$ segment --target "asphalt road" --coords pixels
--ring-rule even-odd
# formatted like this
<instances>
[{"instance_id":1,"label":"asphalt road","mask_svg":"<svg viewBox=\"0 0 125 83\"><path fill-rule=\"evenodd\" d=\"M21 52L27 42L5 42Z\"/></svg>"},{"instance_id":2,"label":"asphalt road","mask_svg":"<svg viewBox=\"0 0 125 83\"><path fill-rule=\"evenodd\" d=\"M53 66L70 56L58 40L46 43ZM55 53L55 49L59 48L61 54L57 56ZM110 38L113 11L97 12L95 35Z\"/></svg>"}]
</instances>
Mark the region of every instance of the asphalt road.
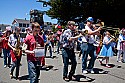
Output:
<instances>
[{"instance_id":1,"label":"asphalt road","mask_svg":"<svg viewBox=\"0 0 125 83\"><path fill-rule=\"evenodd\" d=\"M93 74L89 74L91 73L86 74L82 74L81 69L81 59L78 59L78 55L76 52L77 60L77 66L75 76L77 79L77 81L70 81L69 83L85 83L83 82L88 83L125 83L125 63L120 63L116 62L116 56L111 57L110 60L110 61L112 68L106 68L105 66L101 66L99 63L98 59L97 58L95 62L94 71L97 73ZM41 74L39 79L40 81L40 83L67 83L67 82L62 79L62 70L63 66L62 59L61 55L57 55L56 53L53 53L53 56L57 56L54 59L50 58L46 58L46 64L48 68L46 69L47 68L42 68L41 70ZM9 68L4 68L3 65L3 58L0 58L0 83L29 83L28 74L28 70L27 65L26 56L23 56L21 62L22 66L20 68L20 76L19 74L20 80L10 79L10 78L9 74L10 70ZM49 53L46 54L49 55ZM70 70L70 65L69 68ZM105 64L105 61L104 62Z\"/></svg>"}]
</instances>

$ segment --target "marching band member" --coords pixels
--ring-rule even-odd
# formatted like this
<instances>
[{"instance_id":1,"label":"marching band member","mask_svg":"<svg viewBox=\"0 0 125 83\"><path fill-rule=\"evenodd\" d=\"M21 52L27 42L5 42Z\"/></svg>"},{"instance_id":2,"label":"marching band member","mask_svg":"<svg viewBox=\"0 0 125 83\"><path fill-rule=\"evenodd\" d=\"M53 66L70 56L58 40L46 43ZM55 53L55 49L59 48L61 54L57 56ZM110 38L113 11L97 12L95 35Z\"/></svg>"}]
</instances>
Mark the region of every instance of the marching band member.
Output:
<instances>
[{"instance_id":1,"label":"marching band member","mask_svg":"<svg viewBox=\"0 0 125 83\"><path fill-rule=\"evenodd\" d=\"M8 40L11 33L11 30L6 30L6 32L4 36L3 34L2 40L3 48L4 62L4 68L6 68L8 66L10 69L11 61L10 48L8 45Z\"/></svg>"},{"instance_id":2,"label":"marching band member","mask_svg":"<svg viewBox=\"0 0 125 83\"><path fill-rule=\"evenodd\" d=\"M101 30L101 27L97 28L99 29L94 30L93 25L94 20L93 19L92 17L88 17L87 19L87 23L85 27L86 30L88 30L88 34L87 43L88 47L86 53L85 52L82 58L82 73L86 74L86 72L87 74L89 70L90 73L94 73L93 69L95 60L96 60L96 51L95 53L96 49L95 51L94 41L95 43L94 35L99 35L99 31ZM88 70L87 67L87 59L89 53L90 58L91 56L90 61L88 66Z\"/></svg>"},{"instance_id":3,"label":"marching band member","mask_svg":"<svg viewBox=\"0 0 125 83\"><path fill-rule=\"evenodd\" d=\"M21 49L21 45L23 41L20 36L20 31L22 30L18 27L15 27L15 32L14 33L10 35L8 42L8 44L11 49L11 51L10 52L13 63L11 67L10 75L12 79L13 75L13 72L16 66L16 73L15 71L16 80L20 78L18 77L19 75L19 70L20 64L22 53Z\"/></svg>"},{"instance_id":4,"label":"marching band member","mask_svg":"<svg viewBox=\"0 0 125 83\"><path fill-rule=\"evenodd\" d=\"M65 81L74 80L75 80L74 76L73 76L75 72L77 63L76 60L75 51L74 53L74 48L75 42L74 41L78 39L79 36L80 38L81 34L78 36L73 37L73 35L72 31L74 30L75 22L73 21L68 21L68 27L62 34L61 39L60 37L61 44L60 44L62 48L62 52L63 64L64 64L63 69L63 78ZM71 69L69 73L69 76L68 74L68 70L69 58L71 62Z\"/></svg>"},{"instance_id":5,"label":"marching band member","mask_svg":"<svg viewBox=\"0 0 125 83\"><path fill-rule=\"evenodd\" d=\"M117 51L118 49L117 56L117 62L121 62L121 59L124 63L125 61L125 30L123 29L121 34L119 36L117 46ZM120 59L122 57L120 57L122 53L123 51L123 57L124 58Z\"/></svg>"},{"instance_id":6,"label":"marching band member","mask_svg":"<svg viewBox=\"0 0 125 83\"><path fill-rule=\"evenodd\" d=\"M0 58L3 58L2 53L3 44L2 40L3 40L2 36L3 36L2 32L0 30Z\"/></svg>"},{"instance_id":7,"label":"marching band member","mask_svg":"<svg viewBox=\"0 0 125 83\"><path fill-rule=\"evenodd\" d=\"M50 58L53 58L52 49L51 39L53 38L51 34L50 36L49 32L47 35L46 33L46 37L47 39L45 43L45 58L46 56L48 46L49 48Z\"/></svg>"},{"instance_id":8,"label":"marching band member","mask_svg":"<svg viewBox=\"0 0 125 83\"><path fill-rule=\"evenodd\" d=\"M109 64L109 57L112 57L113 56L113 52L111 44L113 40L113 38L111 38L111 35L107 30L104 38L103 41L103 46L102 47L99 55L101 56L105 56L100 60L99 61L101 65L103 64L102 61L106 59L106 67L110 68L112 66L107 65Z\"/></svg>"},{"instance_id":9,"label":"marching band member","mask_svg":"<svg viewBox=\"0 0 125 83\"><path fill-rule=\"evenodd\" d=\"M26 50L22 50L26 53L27 53L27 58L28 66L28 70L30 79L30 83L37 83L40 81L38 79L40 75L40 68L41 62L41 58L44 54L44 51L41 49L44 49L44 43L43 38L39 35L40 29L40 25L36 22L34 23L32 23L32 34L29 35L25 38L24 43L24 45L28 48ZM38 51L35 51L36 50Z\"/></svg>"}]
</instances>

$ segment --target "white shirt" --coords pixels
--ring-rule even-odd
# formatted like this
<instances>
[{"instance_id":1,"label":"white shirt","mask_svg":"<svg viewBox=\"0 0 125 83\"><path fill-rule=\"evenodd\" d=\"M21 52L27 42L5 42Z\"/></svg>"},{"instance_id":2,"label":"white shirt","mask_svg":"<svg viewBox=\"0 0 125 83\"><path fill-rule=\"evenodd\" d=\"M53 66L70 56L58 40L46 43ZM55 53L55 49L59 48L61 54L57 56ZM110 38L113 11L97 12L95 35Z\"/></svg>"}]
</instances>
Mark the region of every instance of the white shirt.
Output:
<instances>
[{"instance_id":1,"label":"white shirt","mask_svg":"<svg viewBox=\"0 0 125 83\"><path fill-rule=\"evenodd\" d=\"M16 37L14 37L14 34L11 34L9 37L8 43L9 42L11 46L16 47L17 41ZM20 36L20 42L23 42L23 40Z\"/></svg>"},{"instance_id":2,"label":"white shirt","mask_svg":"<svg viewBox=\"0 0 125 83\"><path fill-rule=\"evenodd\" d=\"M95 40L94 35L89 35L88 39L88 43L93 44L94 44ZM91 29L86 25L85 28L86 30L91 31L93 30Z\"/></svg>"},{"instance_id":3,"label":"white shirt","mask_svg":"<svg viewBox=\"0 0 125 83\"><path fill-rule=\"evenodd\" d=\"M121 45L122 40L123 42L123 37L120 33L118 40L117 46L117 50L122 50Z\"/></svg>"},{"instance_id":4,"label":"white shirt","mask_svg":"<svg viewBox=\"0 0 125 83\"><path fill-rule=\"evenodd\" d=\"M83 42L87 42L87 36L83 36L81 37L82 41Z\"/></svg>"}]
</instances>

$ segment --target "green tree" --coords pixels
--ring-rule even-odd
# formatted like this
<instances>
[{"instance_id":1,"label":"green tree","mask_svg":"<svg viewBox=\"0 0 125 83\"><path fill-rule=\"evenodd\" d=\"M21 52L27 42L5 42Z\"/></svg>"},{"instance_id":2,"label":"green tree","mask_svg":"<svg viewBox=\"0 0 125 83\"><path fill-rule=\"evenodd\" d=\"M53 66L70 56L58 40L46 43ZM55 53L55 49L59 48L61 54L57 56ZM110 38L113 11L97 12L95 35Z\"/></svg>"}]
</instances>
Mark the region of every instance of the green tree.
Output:
<instances>
[{"instance_id":1,"label":"green tree","mask_svg":"<svg viewBox=\"0 0 125 83\"><path fill-rule=\"evenodd\" d=\"M75 20L75 18L80 17L82 16L82 20L83 18L84 20L88 17L91 16L95 18L99 18L103 21L104 21L107 26L112 25L110 26L122 27L124 26L125 20L125 15L124 17L125 13L124 14L125 6L125 0L50 0L49 3L50 7L51 6L50 10L47 11L47 13L50 17L58 19L60 22L65 23L69 20Z\"/></svg>"}]
</instances>

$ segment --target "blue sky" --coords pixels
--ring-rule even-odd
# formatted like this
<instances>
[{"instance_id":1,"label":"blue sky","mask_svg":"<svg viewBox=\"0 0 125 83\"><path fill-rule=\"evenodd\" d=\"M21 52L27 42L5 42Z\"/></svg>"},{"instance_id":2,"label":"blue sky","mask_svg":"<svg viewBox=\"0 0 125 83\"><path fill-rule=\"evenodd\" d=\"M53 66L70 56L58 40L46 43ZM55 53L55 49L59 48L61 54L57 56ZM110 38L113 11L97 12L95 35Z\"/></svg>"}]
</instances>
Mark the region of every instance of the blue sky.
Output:
<instances>
[{"instance_id":1,"label":"blue sky","mask_svg":"<svg viewBox=\"0 0 125 83\"><path fill-rule=\"evenodd\" d=\"M26 19L25 18L29 20L30 17L29 12L31 9L37 9L43 11L47 10L50 8L48 7L42 7L42 3L38 2L35 1L37 0L0 0L0 4L1 2L0 7L0 12L1 10L0 15L0 24L10 24L11 25L13 20L16 18L22 19ZM44 22L48 22L57 23L57 20L56 19L52 19L46 15L44 15ZM49 0L45 0L47 1Z\"/></svg>"}]
</instances>

